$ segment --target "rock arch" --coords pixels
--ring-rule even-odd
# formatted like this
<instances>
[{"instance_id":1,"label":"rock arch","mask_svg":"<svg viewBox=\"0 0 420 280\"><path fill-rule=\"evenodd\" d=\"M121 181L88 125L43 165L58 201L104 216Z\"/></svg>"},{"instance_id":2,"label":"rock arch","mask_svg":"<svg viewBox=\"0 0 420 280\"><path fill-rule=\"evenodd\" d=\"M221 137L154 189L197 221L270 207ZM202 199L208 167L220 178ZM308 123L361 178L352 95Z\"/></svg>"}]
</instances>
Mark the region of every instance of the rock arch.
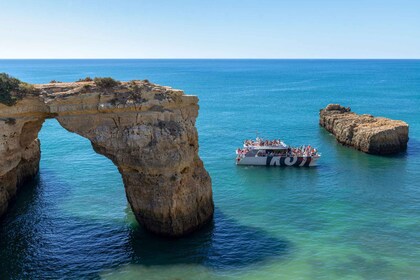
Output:
<instances>
[{"instance_id":1,"label":"rock arch","mask_svg":"<svg viewBox=\"0 0 420 280\"><path fill-rule=\"evenodd\" d=\"M100 88L93 82L63 83L34 85L41 93L37 96L28 96L12 106L0 105L0 216L5 212L11 199L15 196L19 186L37 174L40 160L40 144L37 137L45 118L56 118L63 127L90 140L95 151L111 159L117 167L122 176L127 198L138 221L147 229L158 234L170 236L180 236L193 231L211 219L214 211L211 184L211 180L198 155L198 138L195 123L198 112L198 97L186 95L181 91L143 81L136 81L107 88Z\"/></svg>"}]
</instances>

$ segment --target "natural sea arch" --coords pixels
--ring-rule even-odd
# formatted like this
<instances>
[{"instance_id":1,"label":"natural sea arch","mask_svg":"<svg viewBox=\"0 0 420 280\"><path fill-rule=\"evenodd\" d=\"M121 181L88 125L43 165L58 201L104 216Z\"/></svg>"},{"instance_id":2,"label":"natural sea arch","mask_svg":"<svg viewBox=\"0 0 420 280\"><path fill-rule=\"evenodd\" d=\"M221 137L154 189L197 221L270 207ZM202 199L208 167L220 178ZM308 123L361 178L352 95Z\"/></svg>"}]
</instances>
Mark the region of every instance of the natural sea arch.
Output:
<instances>
[{"instance_id":1,"label":"natural sea arch","mask_svg":"<svg viewBox=\"0 0 420 280\"><path fill-rule=\"evenodd\" d=\"M7 203L16 193L17 186L37 173L39 167L40 151L38 134L45 119L54 118L67 130L88 139L96 152L109 158L117 167L122 177L128 201L138 222L150 231L161 235L178 236L191 232L212 219L214 209L210 178L198 154L198 138L195 122L198 112L198 97L185 95L182 91L155 85L145 81L134 83L125 83L107 90L98 87L93 83L68 83L37 85L42 95L26 97L13 106L4 106L0 104L0 125L4 134L0 144L2 159L0 166L0 192L6 195L0 196L0 213L6 211L1 209L2 199Z\"/></svg>"}]
</instances>

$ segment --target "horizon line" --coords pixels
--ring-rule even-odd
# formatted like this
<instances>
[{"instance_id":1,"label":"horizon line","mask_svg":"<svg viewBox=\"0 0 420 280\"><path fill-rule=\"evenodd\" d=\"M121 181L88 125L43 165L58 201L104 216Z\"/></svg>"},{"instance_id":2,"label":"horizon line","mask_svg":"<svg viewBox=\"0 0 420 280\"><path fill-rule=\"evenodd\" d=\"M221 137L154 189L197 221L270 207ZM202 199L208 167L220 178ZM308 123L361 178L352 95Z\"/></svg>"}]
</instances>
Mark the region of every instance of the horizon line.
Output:
<instances>
[{"instance_id":1,"label":"horizon line","mask_svg":"<svg viewBox=\"0 0 420 280\"><path fill-rule=\"evenodd\" d=\"M0 58L0 60L420 60L420 57L416 58L356 58L358 57L352 58L330 58L326 57L314 58L257 58L248 57L250 58L245 57L241 58L225 58L221 57L217 58L187 58L189 57L183 58L121 58L115 57L117 58Z\"/></svg>"}]
</instances>

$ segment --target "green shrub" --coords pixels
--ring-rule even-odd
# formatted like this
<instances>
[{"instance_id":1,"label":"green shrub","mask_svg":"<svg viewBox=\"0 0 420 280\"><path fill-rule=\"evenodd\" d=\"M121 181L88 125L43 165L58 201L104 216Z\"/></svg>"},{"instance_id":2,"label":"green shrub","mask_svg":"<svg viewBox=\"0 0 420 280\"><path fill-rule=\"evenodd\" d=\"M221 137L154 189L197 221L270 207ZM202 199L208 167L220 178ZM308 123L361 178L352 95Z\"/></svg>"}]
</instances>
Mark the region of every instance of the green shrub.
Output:
<instances>
[{"instance_id":1,"label":"green shrub","mask_svg":"<svg viewBox=\"0 0 420 280\"><path fill-rule=\"evenodd\" d=\"M27 95L30 94L36 95L39 94L39 90L35 88L32 84L24 83L26 82L21 82L19 86L18 95L22 95L21 98L22 98Z\"/></svg>"},{"instance_id":2,"label":"green shrub","mask_svg":"<svg viewBox=\"0 0 420 280\"><path fill-rule=\"evenodd\" d=\"M89 77L85 77L87 78L77 80L76 82L90 82L94 80L92 78L88 76Z\"/></svg>"},{"instance_id":3,"label":"green shrub","mask_svg":"<svg viewBox=\"0 0 420 280\"><path fill-rule=\"evenodd\" d=\"M50 83L63 83L61 81L53 80L51 80Z\"/></svg>"},{"instance_id":4,"label":"green shrub","mask_svg":"<svg viewBox=\"0 0 420 280\"><path fill-rule=\"evenodd\" d=\"M29 94L35 94L39 92L34 86L27 83L22 82L19 80L5 73L0 73L0 103L10 106L14 105L17 101L22 99L25 96Z\"/></svg>"},{"instance_id":5,"label":"green shrub","mask_svg":"<svg viewBox=\"0 0 420 280\"><path fill-rule=\"evenodd\" d=\"M81 92L84 93L89 92L91 90L91 86L88 84L84 84L82 87Z\"/></svg>"},{"instance_id":6,"label":"green shrub","mask_svg":"<svg viewBox=\"0 0 420 280\"><path fill-rule=\"evenodd\" d=\"M104 89L111 89L114 87L119 85L120 83L121 82L117 81L110 77L95 77L94 80L95 83L99 88Z\"/></svg>"},{"instance_id":7,"label":"green shrub","mask_svg":"<svg viewBox=\"0 0 420 280\"><path fill-rule=\"evenodd\" d=\"M133 80L129 82L128 85L131 90L136 94L139 94L140 93L140 89L138 85L136 80Z\"/></svg>"}]
</instances>

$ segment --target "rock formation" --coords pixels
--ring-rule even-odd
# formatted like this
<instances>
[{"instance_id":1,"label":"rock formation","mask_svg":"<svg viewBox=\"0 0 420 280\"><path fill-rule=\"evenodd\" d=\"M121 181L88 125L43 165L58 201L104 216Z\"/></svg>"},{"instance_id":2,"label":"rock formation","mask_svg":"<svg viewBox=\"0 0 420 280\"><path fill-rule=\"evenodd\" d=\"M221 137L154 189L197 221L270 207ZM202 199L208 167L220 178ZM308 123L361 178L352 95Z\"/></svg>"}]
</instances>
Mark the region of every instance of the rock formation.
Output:
<instances>
[{"instance_id":1,"label":"rock formation","mask_svg":"<svg viewBox=\"0 0 420 280\"><path fill-rule=\"evenodd\" d=\"M111 159L117 167L123 178L127 198L138 221L147 229L158 234L170 236L178 236L186 234L198 228L212 218L214 209L212 197L211 180L198 155L198 138L195 123L198 112L198 97L186 95L181 91L143 81L133 81L111 85L104 85L93 82L61 83L35 85L40 94L27 96L12 106L0 105L0 216L5 212L11 199L16 195L17 188L26 180L33 177L38 171L40 155L40 144L37 136L45 118L56 118L63 127L90 140L95 151Z\"/></svg>"},{"instance_id":2,"label":"rock formation","mask_svg":"<svg viewBox=\"0 0 420 280\"><path fill-rule=\"evenodd\" d=\"M345 145L351 146L366 153L382 155L397 153L406 150L408 139L408 124L402 121L389 119L380 117L375 117L366 114L360 115L353 113L350 108L346 108L337 104L330 104L324 109L320 110L320 125L330 132L336 137L337 141Z\"/></svg>"}]
</instances>

